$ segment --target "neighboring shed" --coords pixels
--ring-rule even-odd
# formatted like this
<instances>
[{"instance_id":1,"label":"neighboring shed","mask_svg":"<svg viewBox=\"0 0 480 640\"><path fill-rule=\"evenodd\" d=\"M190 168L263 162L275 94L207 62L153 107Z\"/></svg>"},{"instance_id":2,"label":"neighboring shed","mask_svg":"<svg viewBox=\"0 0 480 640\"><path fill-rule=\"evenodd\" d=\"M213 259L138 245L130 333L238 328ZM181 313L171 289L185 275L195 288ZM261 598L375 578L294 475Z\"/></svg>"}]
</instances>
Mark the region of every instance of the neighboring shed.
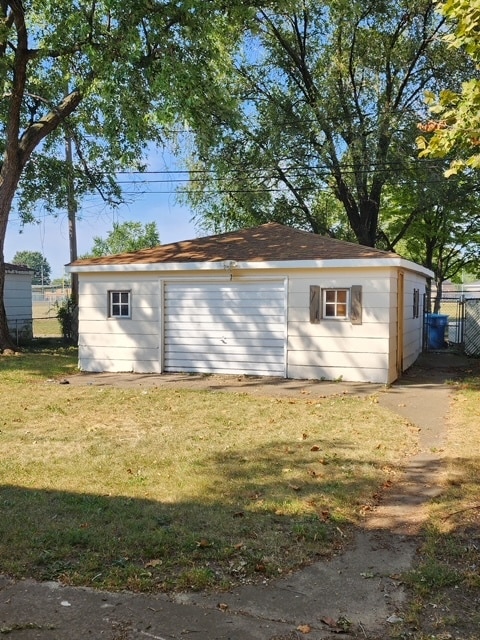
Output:
<instances>
[{"instance_id":1,"label":"neighboring shed","mask_svg":"<svg viewBox=\"0 0 480 640\"><path fill-rule=\"evenodd\" d=\"M259 227L165 245L132 253L74 261L67 269L79 274L79 365L82 370L94 371L154 373L179 371L230 374L265 375L301 379L336 379L390 383L415 361L422 348L423 295L431 272L394 254L297 230L270 222Z\"/></svg>"},{"instance_id":2,"label":"neighboring shed","mask_svg":"<svg viewBox=\"0 0 480 640\"><path fill-rule=\"evenodd\" d=\"M5 278L4 303L8 325L11 334L18 343L19 338L31 337L32 333L32 282L33 272L29 267L25 266L5 263Z\"/></svg>"}]
</instances>

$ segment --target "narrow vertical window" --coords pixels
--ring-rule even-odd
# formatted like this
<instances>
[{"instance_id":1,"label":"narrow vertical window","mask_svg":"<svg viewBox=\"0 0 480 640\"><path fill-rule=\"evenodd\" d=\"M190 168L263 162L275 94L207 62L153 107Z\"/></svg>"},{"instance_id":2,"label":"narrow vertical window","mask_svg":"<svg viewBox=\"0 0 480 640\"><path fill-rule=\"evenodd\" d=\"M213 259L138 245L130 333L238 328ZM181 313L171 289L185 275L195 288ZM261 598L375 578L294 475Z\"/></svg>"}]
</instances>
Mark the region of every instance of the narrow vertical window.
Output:
<instances>
[{"instance_id":1,"label":"narrow vertical window","mask_svg":"<svg viewBox=\"0 0 480 640\"><path fill-rule=\"evenodd\" d=\"M420 297L420 290L414 288L413 293L413 318L417 318L419 317Z\"/></svg>"},{"instance_id":2,"label":"narrow vertical window","mask_svg":"<svg viewBox=\"0 0 480 640\"><path fill-rule=\"evenodd\" d=\"M109 291L109 317L122 318L131 318L131 291Z\"/></svg>"}]
</instances>

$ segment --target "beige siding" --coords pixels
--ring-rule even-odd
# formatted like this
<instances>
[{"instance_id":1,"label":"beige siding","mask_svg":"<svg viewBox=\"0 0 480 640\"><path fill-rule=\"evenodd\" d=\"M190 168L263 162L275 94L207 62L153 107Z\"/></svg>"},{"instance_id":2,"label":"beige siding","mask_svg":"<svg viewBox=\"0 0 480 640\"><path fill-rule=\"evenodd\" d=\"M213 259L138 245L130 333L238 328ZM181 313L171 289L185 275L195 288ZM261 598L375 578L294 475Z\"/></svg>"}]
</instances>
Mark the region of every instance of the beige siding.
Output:
<instances>
[{"instance_id":1,"label":"beige siding","mask_svg":"<svg viewBox=\"0 0 480 640\"><path fill-rule=\"evenodd\" d=\"M276 375L302 379L342 379L348 381L392 382L396 378L397 346L397 267L387 266L329 269L237 269L230 280L230 273L204 270L200 273L186 269L174 272L102 274L80 274L80 367L92 371L122 371L155 372L166 370ZM362 287L362 323L357 325L345 320L320 319L318 323L310 322L310 285L326 288L348 288L357 285ZM413 319L413 288L425 290L425 278L407 270L405 276L404 331L404 367L409 366L420 353L422 317ZM107 292L112 289L129 289L132 295L132 318L119 320L107 317ZM279 293L285 282L286 290Z\"/></svg>"},{"instance_id":2,"label":"beige siding","mask_svg":"<svg viewBox=\"0 0 480 640\"><path fill-rule=\"evenodd\" d=\"M390 272L385 268L381 274L379 269L352 269L332 270L324 269L320 271L313 270L290 275L289 282L288 349L288 367L287 374L289 378L338 379L358 381L386 382L388 378L388 342L390 323ZM359 284L362 288L362 324L354 325L348 320L338 320L322 318L318 323L310 323L309 314L309 285L317 285L322 288L348 288Z\"/></svg>"},{"instance_id":3,"label":"beige siding","mask_svg":"<svg viewBox=\"0 0 480 640\"><path fill-rule=\"evenodd\" d=\"M107 277L93 274L86 277L80 277L79 294L79 365L82 370L93 371L152 373L160 373L160 350L159 281L158 276L145 276L133 279L122 274L115 277L110 273ZM131 318L108 318L108 294L110 290L131 290Z\"/></svg>"},{"instance_id":4,"label":"beige siding","mask_svg":"<svg viewBox=\"0 0 480 640\"><path fill-rule=\"evenodd\" d=\"M411 272L406 272L405 277L404 335L403 369L405 370L413 364L422 350L423 303L425 290L425 280ZM414 289L419 289L420 294L419 309L419 313L417 318L413 318L413 293Z\"/></svg>"}]
</instances>

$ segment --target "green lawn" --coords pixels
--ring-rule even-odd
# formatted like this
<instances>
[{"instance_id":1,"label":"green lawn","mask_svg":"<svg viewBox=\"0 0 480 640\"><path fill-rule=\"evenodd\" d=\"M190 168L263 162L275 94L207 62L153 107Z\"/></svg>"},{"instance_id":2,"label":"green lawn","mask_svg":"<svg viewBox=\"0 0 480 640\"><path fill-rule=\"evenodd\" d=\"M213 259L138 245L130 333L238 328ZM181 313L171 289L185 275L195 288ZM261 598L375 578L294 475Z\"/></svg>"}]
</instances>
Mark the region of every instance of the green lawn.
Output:
<instances>
[{"instance_id":1,"label":"green lawn","mask_svg":"<svg viewBox=\"0 0 480 640\"><path fill-rule=\"evenodd\" d=\"M385 481L394 479L403 461L416 445L416 433L404 420L381 408L374 397L360 398L341 395L311 399L307 396L285 399L206 391L149 389L127 389L59 384L66 374L76 371L75 349L51 349L0 358L0 406L0 569L11 576L61 580L65 583L114 589L157 590L219 588L284 574L346 545L364 512L373 505Z\"/></svg>"}]
</instances>

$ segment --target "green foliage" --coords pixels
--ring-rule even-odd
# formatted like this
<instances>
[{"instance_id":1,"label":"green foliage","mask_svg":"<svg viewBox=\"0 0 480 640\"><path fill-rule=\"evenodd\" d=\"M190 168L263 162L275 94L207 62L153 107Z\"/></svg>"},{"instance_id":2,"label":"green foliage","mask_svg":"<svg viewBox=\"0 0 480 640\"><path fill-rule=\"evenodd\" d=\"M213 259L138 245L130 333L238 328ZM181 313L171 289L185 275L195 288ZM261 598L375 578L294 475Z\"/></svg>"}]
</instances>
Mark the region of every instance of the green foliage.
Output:
<instances>
[{"instance_id":1,"label":"green foliage","mask_svg":"<svg viewBox=\"0 0 480 640\"><path fill-rule=\"evenodd\" d=\"M94 244L92 250L88 255L82 257L98 257L126 252L131 252L146 248L154 247L160 244L160 241L156 223L152 222L143 225L139 222L128 221L123 223L114 223L112 229L106 238L94 237Z\"/></svg>"},{"instance_id":2,"label":"green foliage","mask_svg":"<svg viewBox=\"0 0 480 640\"><path fill-rule=\"evenodd\" d=\"M32 279L32 284L37 285L46 285L50 284L51 267L45 257L39 251L30 251L26 250L16 252L12 260L13 264L22 265L27 266L35 272Z\"/></svg>"},{"instance_id":3,"label":"green foliage","mask_svg":"<svg viewBox=\"0 0 480 640\"><path fill-rule=\"evenodd\" d=\"M57 314L57 318L60 324L63 338L67 343L73 343L77 341L78 313L78 308L70 296L58 306Z\"/></svg>"},{"instance_id":4,"label":"green foliage","mask_svg":"<svg viewBox=\"0 0 480 640\"><path fill-rule=\"evenodd\" d=\"M453 153L455 156L446 172L447 177L464 170L480 168L480 155L477 151L480 141L480 81L477 76L480 63L480 0L447 0L440 4L440 10L449 20L452 30L444 37L453 52L462 48L471 58L475 67L474 76L462 83L460 91L451 87L436 95L430 92L426 93L426 101L435 120L420 127L423 131L435 133L429 137L423 135L418 137L417 142L420 152L420 157L446 157Z\"/></svg>"},{"instance_id":5,"label":"green foliage","mask_svg":"<svg viewBox=\"0 0 480 640\"><path fill-rule=\"evenodd\" d=\"M448 279L456 281L464 270L476 271L480 265L480 184L477 175L456 176L447 180L443 174L447 165L445 161L428 162L417 169L405 183L387 188L384 199L383 230L388 237L388 244L403 256L434 271L438 305L442 294L442 283Z\"/></svg>"},{"instance_id":6,"label":"green foliage","mask_svg":"<svg viewBox=\"0 0 480 640\"><path fill-rule=\"evenodd\" d=\"M0 7L0 94L5 97L0 103L0 264L3 259L3 248L8 220L13 203L18 203L18 212L25 222L34 220L36 203L42 201L47 211L65 209L72 181L77 198L91 191L99 191L105 200L115 204L123 197L114 177L121 168L142 169L148 143L160 145L176 136L174 125L199 126L209 118L207 106L214 103L220 109L230 101L227 81L231 60L229 53L234 50L244 21L251 17L251 6L242 1L200 0L104 0L88 3L78 0L28 0L24 2L3 2ZM4 271L0 269L0 349L11 345L3 303ZM75 150L73 166L66 162L66 139L70 140Z\"/></svg>"},{"instance_id":7,"label":"green foliage","mask_svg":"<svg viewBox=\"0 0 480 640\"><path fill-rule=\"evenodd\" d=\"M463 52L449 53L447 44L437 37L442 29L442 18L435 12L433 0L399 0L387 2L292 0L285 9L260 10L244 41L228 86L232 96L229 110L222 109L209 132L205 126L196 138L198 149L192 161L192 182L188 197L206 227L217 230L273 220L324 234L343 235L345 228L361 243L371 245L378 243L381 199L385 183L400 180L408 162L416 156L414 137L416 122L411 113L424 110L422 90L438 91L458 82L466 75ZM342 208L341 216L332 205L334 197Z\"/></svg>"}]
</instances>

